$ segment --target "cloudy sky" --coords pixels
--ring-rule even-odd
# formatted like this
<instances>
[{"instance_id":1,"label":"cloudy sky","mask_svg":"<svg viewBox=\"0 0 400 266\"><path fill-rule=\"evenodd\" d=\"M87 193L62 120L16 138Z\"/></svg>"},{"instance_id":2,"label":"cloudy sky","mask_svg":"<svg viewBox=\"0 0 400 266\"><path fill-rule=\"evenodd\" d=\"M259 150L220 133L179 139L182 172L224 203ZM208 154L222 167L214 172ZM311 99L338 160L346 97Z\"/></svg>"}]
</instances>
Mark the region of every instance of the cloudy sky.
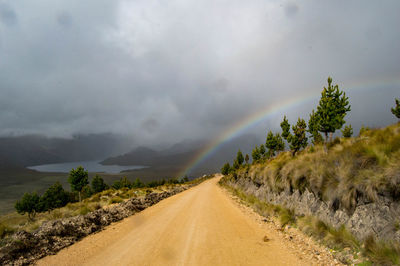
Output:
<instances>
[{"instance_id":1,"label":"cloudy sky","mask_svg":"<svg viewBox=\"0 0 400 266\"><path fill-rule=\"evenodd\" d=\"M184 139L213 138L247 117L272 104L284 102L288 99L315 95L316 102L329 74L344 90L348 88L353 111L349 118L353 124L382 125L396 121L388 109L400 95L400 1L346 0L331 1L223 0L164 0L67 0L0 0L0 135L40 133L50 136L68 136L75 133L98 133L109 132L133 135L141 143L177 142ZM307 103L284 110L293 120L299 115L305 116L314 107ZM263 122L261 128L277 128L279 118L270 117Z\"/></svg>"}]
</instances>

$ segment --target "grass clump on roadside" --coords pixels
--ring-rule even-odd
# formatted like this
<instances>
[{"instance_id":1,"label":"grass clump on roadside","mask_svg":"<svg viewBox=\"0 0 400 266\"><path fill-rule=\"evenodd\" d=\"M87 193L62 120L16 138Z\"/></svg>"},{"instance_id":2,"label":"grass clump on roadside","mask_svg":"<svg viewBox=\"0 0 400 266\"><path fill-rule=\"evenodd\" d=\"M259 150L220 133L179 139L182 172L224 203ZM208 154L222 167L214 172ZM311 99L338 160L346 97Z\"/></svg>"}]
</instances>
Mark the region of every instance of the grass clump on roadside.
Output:
<instances>
[{"instance_id":1,"label":"grass clump on roadside","mask_svg":"<svg viewBox=\"0 0 400 266\"><path fill-rule=\"evenodd\" d=\"M122 198L118 196L115 196L111 198L110 197L109 204L119 203L123 202L123 199Z\"/></svg>"},{"instance_id":2,"label":"grass clump on roadside","mask_svg":"<svg viewBox=\"0 0 400 266\"><path fill-rule=\"evenodd\" d=\"M373 236L369 236L364 243L364 252L371 260L373 262L378 265L400 265L400 247L392 243L378 242L375 240Z\"/></svg>"}]
</instances>

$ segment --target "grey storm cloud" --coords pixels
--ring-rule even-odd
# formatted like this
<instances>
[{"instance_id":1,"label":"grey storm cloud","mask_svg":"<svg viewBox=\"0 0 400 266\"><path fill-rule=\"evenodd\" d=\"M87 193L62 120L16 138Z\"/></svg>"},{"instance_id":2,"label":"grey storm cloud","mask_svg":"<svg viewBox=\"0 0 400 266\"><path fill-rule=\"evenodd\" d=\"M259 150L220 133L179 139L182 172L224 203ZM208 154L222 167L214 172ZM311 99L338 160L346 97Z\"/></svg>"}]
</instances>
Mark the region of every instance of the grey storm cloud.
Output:
<instances>
[{"instance_id":1,"label":"grey storm cloud","mask_svg":"<svg viewBox=\"0 0 400 266\"><path fill-rule=\"evenodd\" d=\"M0 2L0 22L7 26L12 26L17 23L17 16L15 12L8 4Z\"/></svg>"},{"instance_id":2,"label":"grey storm cloud","mask_svg":"<svg viewBox=\"0 0 400 266\"><path fill-rule=\"evenodd\" d=\"M247 117L271 104L312 94L317 98L329 75L344 89L352 84L366 84L397 80L400 75L400 32L399 1L360 1L238 1L215 0L195 1L120 0L56 1L0 0L0 135L38 133L54 136L69 136L76 133L95 133L110 132L134 135L141 143L174 142L182 139L211 138L220 134ZM395 120L385 112L400 89L396 86L380 90L379 102L373 101L379 89L350 93L355 97L365 98L365 102L377 104L375 113L374 106L365 107L360 101L352 101L354 113L349 119L354 123L390 123ZM305 116L314 106L304 106L299 109L287 109L289 117ZM277 127L280 116L264 122L264 126Z\"/></svg>"}]
</instances>

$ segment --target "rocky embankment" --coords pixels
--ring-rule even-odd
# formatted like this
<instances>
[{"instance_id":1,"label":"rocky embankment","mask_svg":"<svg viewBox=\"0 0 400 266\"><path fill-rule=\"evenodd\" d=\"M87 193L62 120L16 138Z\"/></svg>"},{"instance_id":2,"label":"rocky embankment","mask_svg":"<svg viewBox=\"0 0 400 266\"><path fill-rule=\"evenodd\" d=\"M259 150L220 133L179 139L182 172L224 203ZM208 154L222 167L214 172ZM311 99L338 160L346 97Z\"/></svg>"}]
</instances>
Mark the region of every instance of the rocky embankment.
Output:
<instances>
[{"instance_id":1,"label":"rocky embankment","mask_svg":"<svg viewBox=\"0 0 400 266\"><path fill-rule=\"evenodd\" d=\"M395 241L400 243L400 231L399 227L400 219L400 202L394 202L387 198L381 196L376 202L370 203L362 202L358 203L354 211L351 213L343 209L339 209L335 210L333 202L324 202L307 189L302 194L299 190L289 191L275 192L260 180L255 180L247 176L238 176L236 180L232 179L226 181L227 185L239 189L248 194L252 194L261 200L272 204L284 206L286 208L294 210L297 216L311 215L336 228L338 228L343 225L360 241L371 235L378 239L386 241Z\"/></svg>"},{"instance_id":2,"label":"rocky embankment","mask_svg":"<svg viewBox=\"0 0 400 266\"><path fill-rule=\"evenodd\" d=\"M119 221L127 217L143 210L155 204L164 199L188 189L190 186L177 187L169 191L148 194L143 198L133 198L119 204L105 208L99 209L87 214L68 218L49 221L45 223L33 233L22 231L15 233L12 238L13 240L5 246L0 249L0 265L27 265L47 255L53 254L90 234L100 231L106 226L114 222Z\"/></svg>"}]
</instances>

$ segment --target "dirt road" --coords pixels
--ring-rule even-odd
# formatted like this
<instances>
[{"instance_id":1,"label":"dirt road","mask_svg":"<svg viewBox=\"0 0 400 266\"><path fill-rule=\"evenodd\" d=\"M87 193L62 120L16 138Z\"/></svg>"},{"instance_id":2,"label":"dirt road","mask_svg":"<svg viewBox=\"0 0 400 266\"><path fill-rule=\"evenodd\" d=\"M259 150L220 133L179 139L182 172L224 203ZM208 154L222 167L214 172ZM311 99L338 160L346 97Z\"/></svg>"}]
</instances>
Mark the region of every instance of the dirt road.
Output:
<instances>
[{"instance_id":1,"label":"dirt road","mask_svg":"<svg viewBox=\"0 0 400 266\"><path fill-rule=\"evenodd\" d=\"M56 255L46 257L38 262L38 265L308 265L313 264L304 258L300 260L284 243L279 240L279 235L275 232L267 229L243 212L231 198L217 184L219 178L214 178L179 194L164 200L142 212L110 226L102 232L86 237L81 241L61 251ZM272 239L267 242L262 241L266 234Z\"/></svg>"}]
</instances>

